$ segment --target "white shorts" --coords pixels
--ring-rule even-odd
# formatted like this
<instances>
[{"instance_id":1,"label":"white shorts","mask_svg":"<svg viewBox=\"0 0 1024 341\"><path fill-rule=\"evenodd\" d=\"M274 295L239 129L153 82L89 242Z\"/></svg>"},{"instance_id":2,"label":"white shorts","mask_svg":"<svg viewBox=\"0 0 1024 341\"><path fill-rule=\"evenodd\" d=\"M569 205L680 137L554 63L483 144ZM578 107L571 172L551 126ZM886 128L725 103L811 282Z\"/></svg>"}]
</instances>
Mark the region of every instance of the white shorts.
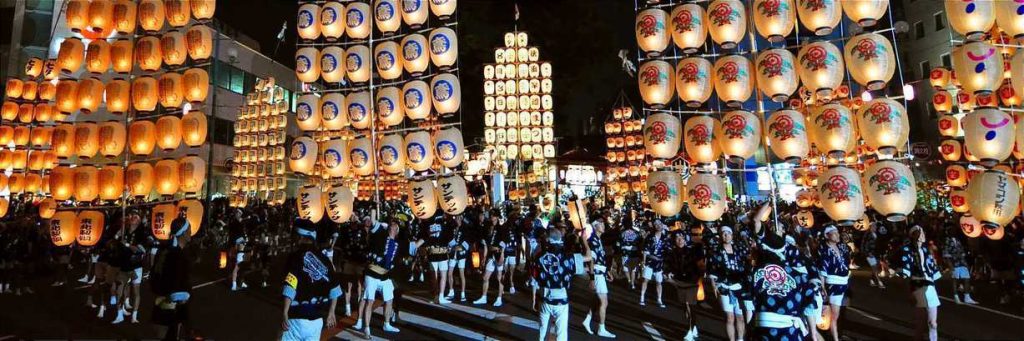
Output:
<instances>
[{"instance_id":1,"label":"white shorts","mask_svg":"<svg viewBox=\"0 0 1024 341\"><path fill-rule=\"evenodd\" d=\"M657 283L661 283L663 280L663 271L658 271L656 272L651 268L647 266L644 266L642 276L645 280L650 280L653 278Z\"/></svg>"},{"instance_id":2,"label":"white shorts","mask_svg":"<svg viewBox=\"0 0 1024 341\"><path fill-rule=\"evenodd\" d=\"M603 273L599 275L594 275L593 278L595 289L595 293L600 295L601 294L609 294L606 277Z\"/></svg>"},{"instance_id":3,"label":"white shorts","mask_svg":"<svg viewBox=\"0 0 1024 341\"><path fill-rule=\"evenodd\" d=\"M236 259L236 263L243 263L245 258L245 256L244 252L237 252L235 257Z\"/></svg>"},{"instance_id":4,"label":"white shorts","mask_svg":"<svg viewBox=\"0 0 1024 341\"><path fill-rule=\"evenodd\" d=\"M322 318L313 320L301 319L288 319L287 323L288 327L288 330L284 331L281 340L284 341L319 341L324 322Z\"/></svg>"},{"instance_id":5,"label":"white shorts","mask_svg":"<svg viewBox=\"0 0 1024 341\"><path fill-rule=\"evenodd\" d=\"M445 272L449 269L448 260L443 260L441 261L434 261L430 262L432 270L435 272Z\"/></svg>"},{"instance_id":6,"label":"white shorts","mask_svg":"<svg viewBox=\"0 0 1024 341\"><path fill-rule=\"evenodd\" d=\"M843 301L845 297L845 294L841 295L830 295L828 299L828 303L831 305L836 306L843 306Z\"/></svg>"},{"instance_id":7,"label":"white shorts","mask_svg":"<svg viewBox=\"0 0 1024 341\"><path fill-rule=\"evenodd\" d=\"M741 301L735 296L728 293L720 295L720 302L723 312L730 313L734 315L743 315Z\"/></svg>"},{"instance_id":8,"label":"white shorts","mask_svg":"<svg viewBox=\"0 0 1024 341\"><path fill-rule=\"evenodd\" d=\"M514 256L507 256L505 262L505 266L506 268L511 267L513 267L517 265L517 258Z\"/></svg>"},{"instance_id":9,"label":"white shorts","mask_svg":"<svg viewBox=\"0 0 1024 341\"><path fill-rule=\"evenodd\" d=\"M130 283L134 285L139 285L142 283L143 273L143 269L144 268L140 267L133 270L132 271L131 279Z\"/></svg>"},{"instance_id":10,"label":"white shorts","mask_svg":"<svg viewBox=\"0 0 1024 341\"><path fill-rule=\"evenodd\" d=\"M369 276L364 276L364 300L374 300L376 296L377 292L381 292L383 301L391 301L394 297L394 286L392 280L382 280Z\"/></svg>"},{"instance_id":11,"label":"white shorts","mask_svg":"<svg viewBox=\"0 0 1024 341\"><path fill-rule=\"evenodd\" d=\"M742 300L743 306L747 312L752 312L754 311L754 305L752 300Z\"/></svg>"},{"instance_id":12,"label":"white shorts","mask_svg":"<svg viewBox=\"0 0 1024 341\"><path fill-rule=\"evenodd\" d=\"M913 291L913 295L916 303L916 307L923 308L931 308L940 306L940 301L934 286L928 285L917 289Z\"/></svg>"},{"instance_id":13,"label":"white shorts","mask_svg":"<svg viewBox=\"0 0 1024 341\"><path fill-rule=\"evenodd\" d=\"M952 278L955 279L970 279L970 274L968 268L963 266L954 267L954 268L952 272Z\"/></svg>"},{"instance_id":14,"label":"white shorts","mask_svg":"<svg viewBox=\"0 0 1024 341\"><path fill-rule=\"evenodd\" d=\"M464 269L466 264L466 259L464 258L462 259L449 259L447 263L449 269Z\"/></svg>"},{"instance_id":15,"label":"white shorts","mask_svg":"<svg viewBox=\"0 0 1024 341\"><path fill-rule=\"evenodd\" d=\"M485 271L488 272L494 272L496 271L501 272L503 269L497 266L495 259L489 257L485 265Z\"/></svg>"},{"instance_id":16,"label":"white shorts","mask_svg":"<svg viewBox=\"0 0 1024 341\"><path fill-rule=\"evenodd\" d=\"M878 265L878 259L872 256L867 256L866 259L869 266L874 267Z\"/></svg>"}]
</instances>

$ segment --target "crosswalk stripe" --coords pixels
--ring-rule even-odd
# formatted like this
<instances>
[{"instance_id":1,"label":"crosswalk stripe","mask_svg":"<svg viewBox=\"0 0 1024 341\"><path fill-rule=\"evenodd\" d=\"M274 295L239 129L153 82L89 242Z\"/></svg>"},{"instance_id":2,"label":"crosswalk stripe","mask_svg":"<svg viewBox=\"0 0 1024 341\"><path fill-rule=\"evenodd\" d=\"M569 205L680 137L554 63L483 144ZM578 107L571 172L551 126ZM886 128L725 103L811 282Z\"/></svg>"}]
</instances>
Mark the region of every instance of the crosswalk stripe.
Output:
<instances>
[{"instance_id":1,"label":"crosswalk stripe","mask_svg":"<svg viewBox=\"0 0 1024 341\"><path fill-rule=\"evenodd\" d=\"M495 340L495 339L480 333L462 328L448 323L408 312L402 311L400 314L400 321L408 325L414 325L444 332L468 339L477 340ZM361 331L354 331L346 329L334 336L336 337L348 340L353 339L365 339ZM377 307L374 311L375 315L383 316L383 307ZM372 340L386 340L372 335Z\"/></svg>"},{"instance_id":2,"label":"crosswalk stripe","mask_svg":"<svg viewBox=\"0 0 1024 341\"><path fill-rule=\"evenodd\" d=\"M485 319L506 322L514 324L520 327L527 328L535 330L539 329L539 323L536 321L511 315L474 307L453 303L444 305L440 305L422 298L413 296L405 296L404 299L414 302L438 308L457 311L476 316Z\"/></svg>"},{"instance_id":3,"label":"crosswalk stripe","mask_svg":"<svg viewBox=\"0 0 1024 341\"><path fill-rule=\"evenodd\" d=\"M650 335L652 340L659 341L665 341L664 337L662 337L661 333L655 328L653 326L650 322L643 322L642 325L645 330Z\"/></svg>"}]
</instances>

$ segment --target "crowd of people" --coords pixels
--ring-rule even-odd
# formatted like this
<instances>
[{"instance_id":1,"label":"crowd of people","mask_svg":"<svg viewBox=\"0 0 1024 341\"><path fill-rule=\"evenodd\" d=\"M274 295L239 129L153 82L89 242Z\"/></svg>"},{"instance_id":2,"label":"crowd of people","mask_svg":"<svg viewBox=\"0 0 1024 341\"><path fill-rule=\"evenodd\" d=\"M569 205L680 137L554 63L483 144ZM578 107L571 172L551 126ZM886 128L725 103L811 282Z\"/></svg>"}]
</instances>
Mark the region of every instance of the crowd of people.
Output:
<instances>
[{"instance_id":1,"label":"crowd of people","mask_svg":"<svg viewBox=\"0 0 1024 341\"><path fill-rule=\"evenodd\" d=\"M649 211L588 204L589 221L572 221L565 210L542 211L536 206L503 205L496 207L471 206L459 216L439 214L427 219L417 219L402 202L361 203L349 221L338 225L325 218L316 223L296 218L294 203L277 206L257 204L244 208L229 208L223 200L210 202L209 223L193 237L183 214L174 219L168 241L152 237L147 207L107 209L103 236L95 246L51 246L47 220L38 219L38 209L29 200L13 200L9 214L0 223L0 293L33 294L30 283L50 275L54 286L70 285L73 267L85 273L77 282L90 287L83 302L96 310L98 318L113 314L112 323L138 323L138 310L153 308L153 320L167 339L176 339L188 318L191 265L205 257L220 257L231 292L282 283L282 335L285 340L318 340L322 328L334 328L341 312L355 320L352 328L368 337L376 300L384 303L382 331L396 333L401 309L396 304L405 286L428 281L434 303L502 306L511 295L528 295L540 322L540 340L552 329L559 340L567 339L570 303L584 306L583 330L603 338L617 337L606 324L610 291L623 290L635 295L638 306L677 304L684 313L680 321L687 341L698 338L701 332L693 308L705 297L723 312L728 339L819 340L842 338L840 317L855 295L849 285L851 271L863 266L870 270L870 285L882 289L893 280L907 281L920 314L919 337L937 339L938 279L950 275L956 304L976 304L971 281L987 280L1001 285L1000 305L1020 299L1024 289L1024 218L1016 218L1001 241L964 237L953 213L919 211L901 223L874 216L864 232L832 223L822 212L815 215L816 226L805 228L799 224L796 207L783 204L734 204L719 222L703 223L685 215L663 219ZM148 280L154 301L141 302L141 285ZM827 338L813 327L827 317ZM284 274L272 273L271 263L284 262ZM571 293L585 293L586 301L570 302ZM479 284L480 291L467 293L467 282Z\"/></svg>"}]
</instances>

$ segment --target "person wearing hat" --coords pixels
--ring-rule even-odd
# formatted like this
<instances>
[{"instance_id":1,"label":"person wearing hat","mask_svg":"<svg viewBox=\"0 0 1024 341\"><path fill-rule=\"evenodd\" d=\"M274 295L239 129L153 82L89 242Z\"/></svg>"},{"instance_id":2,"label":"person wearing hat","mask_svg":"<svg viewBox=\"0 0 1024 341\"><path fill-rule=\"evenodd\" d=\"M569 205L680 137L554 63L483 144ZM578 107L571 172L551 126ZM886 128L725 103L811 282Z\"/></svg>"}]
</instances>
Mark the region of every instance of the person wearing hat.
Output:
<instances>
[{"instance_id":1,"label":"person wearing hat","mask_svg":"<svg viewBox=\"0 0 1024 341\"><path fill-rule=\"evenodd\" d=\"M937 309L940 303L935 287L935 282L942 277L933 255L931 255L924 231L919 225L914 225L909 232L909 242L901 248L901 261L896 274L903 278L908 278L916 305L921 311L916 330L916 339L924 338L923 331L927 328L929 340L934 341L938 339L937 328L938 330ZM927 321L926 327L920 322Z\"/></svg>"},{"instance_id":2,"label":"person wearing hat","mask_svg":"<svg viewBox=\"0 0 1024 341\"><path fill-rule=\"evenodd\" d=\"M504 272L505 251L507 246L511 241L507 240L508 234L503 232L503 227L500 222L501 212L497 209L492 209L489 218L484 224L485 235L486 237L483 241L485 247L483 257L486 261L483 275L481 296L476 300L472 304L487 304L487 294L489 286L489 280L493 273L497 273L498 294L492 306L499 307L502 305L502 296L504 292L504 286L502 279Z\"/></svg>"},{"instance_id":3,"label":"person wearing hat","mask_svg":"<svg viewBox=\"0 0 1024 341\"><path fill-rule=\"evenodd\" d=\"M591 232L585 236L586 243L583 243L585 252L593 260L590 262L591 284L597 299L598 336L610 338L614 338L617 336L607 331L605 321L609 290L607 282L613 280L613 275L608 272L608 264L606 258L606 254L601 237L605 233L604 212L600 212L598 219L593 220L590 227ZM593 334L590 324L595 308L591 306L583 322L583 327L589 334Z\"/></svg>"},{"instance_id":4,"label":"person wearing hat","mask_svg":"<svg viewBox=\"0 0 1024 341\"><path fill-rule=\"evenodd\" d=\"M643 244L642 263L643 264L641 289L639 302L640 306L644 306L648 284L652 279L655 283L657 296L658 307L665 308L662 298L663 286L663 268L664 262L663 258L670 245L666 237L667 226L660 220L655 220L653 232L646 237Z\"/></svg>"},{"instance_id":5,"label":"person wearing hat","mask_svg":"<svg viewBox=\"0 0 1024 341\"><path fill-rule=\"evenodd\" d=\"M190 296L191 284L189 280L191 263L185 249L191 238L189 231L191 226L185 218L186 210L180 210L178 216L171 222L170 239L157 253L151 275L151 281L152 291L155 296L154 307L152 318L157 327L158 334L163 335L163 340L178 340L181 333L180 328L188 319L188 308Z\"/></svg>"},{"instance_id":6,"label":"person wearing hat","mask_svg":"<svg viewBox=\"0 0 1024 341\"><path fill-rule=\"evenodd\" d=\"M847 245L841 242L841 237L837 226L830 224L824 228L824 235L825 243L819 247L817 258L828 296L828 302L831 312L830 332L835 340L839 340L838 320L848 286L850 271L849 266L851 252Z\"/></svg>"},{"instance_id":7,"label":"person wearing hat","mask_svg":"<svg viewBox=\"0 0 1024 341\"><path fill-rule=\"evenodd\" d=\"M753 333L756 338L764 340L802 340L806 338L810 328L804 318L804 314L808 305L812 304L815 293L814 286L807 280L806 269L799 251L795 244L795 239L784 236L780 228L774 231L765 233L759 238L759 253L757 258L758 264L752 273L750 290L754 308ZM760 222L755 222L755 226L759 232Z\"/></svg>"},{"instance_id":8,"label":"person wearing hat","mask_svg":"<svg viewBox=\"0 0 1024 341\"><path fill-rule=\"evenodd\" d=\"M365 315L358 316L357 327L361 327L364 334L367 338L371 338L370 329L370 322L372 317L374 301L378 292L385 303L383 331L391 333L396 333L400 331L391 324L394 313L393 301L395 288L391 278L391 271L395 264L395 260L398 254L398 245L397 237L399 230L399 226L396 220L392 219L391 224L377 223L370 234L368 248L368 264L364 273L364 284L365 292L362 298L367 309L363 309Z\"/></svg>"},{"instance_id":9,"label":"person wearing hat","mask_svg":"<svg viewBox=\"0 0 1024 341\"><path fill-rule=\"evenodd\" d=\"M282 340L319 340L322 327L333 328L337 320L334 313L338 298L342 295L342 290L336 279L335 270L330 260L316 247L315 242L318 238L316 226L307 219L297 218L292 226L299 238L297 247L288 255L285 267L286 275L284 279L282 295L284 299L282 329L283 329ZM328 305L325 324L323 309Z\"/></svg>"},{"instance_id":10,"label":"person wearing hat","mask_svg":"<svg viewBox=\"0 0 1024 341\"><path fill-rule=\"evenodd\" d=\"M745 331L744 308L741 300L744 296L744 288L745 278L749 272L748 258L741 248L734 243L732 227L722 226L719 230L721 241L717 243L711 257L708 271L711 279L715 286L720 300L720 306L726 316L726 331L730 341L743 340Z\"/></svg>"},{"instance_id":11,"label":"person wearing hat","mask_svg":"<svg viewBox=\"0 0 1024 341\"><path fill-rule=\"evenodd\" d=\"M540 325L538 331L538 339L542 341L547 339L549 323L552 318L555 320L556 340L561 341L567 340L569 313L568 291L573 277L582 274L584 270L583 262L592 260L589 255L572 254L569 248L564 245L562 228L549 229L546 246L537 259L539 272L538 277L538 284L542 293L542 301L539 313Z\"/></svg>"},{"instance_id":12,"label":"person wearing hat","mask_svg":"<svg viewBox=\"0 0 1024 341\"><path fill-rule=\"evenodd\" d=\"M416 244L417 249L425 245L427 255L427 259L430 264L433 277L433 281L437 296L437 303L442 304L452 303L445 297L445 290L448 283L447 279L448 267L448 255L449 251L448 242L450 238L443 224L443 215L439 214L430 220L421 220L421 224L426 224L427 227L422 230L422 234Z\"/></svg>"}]
</instances>

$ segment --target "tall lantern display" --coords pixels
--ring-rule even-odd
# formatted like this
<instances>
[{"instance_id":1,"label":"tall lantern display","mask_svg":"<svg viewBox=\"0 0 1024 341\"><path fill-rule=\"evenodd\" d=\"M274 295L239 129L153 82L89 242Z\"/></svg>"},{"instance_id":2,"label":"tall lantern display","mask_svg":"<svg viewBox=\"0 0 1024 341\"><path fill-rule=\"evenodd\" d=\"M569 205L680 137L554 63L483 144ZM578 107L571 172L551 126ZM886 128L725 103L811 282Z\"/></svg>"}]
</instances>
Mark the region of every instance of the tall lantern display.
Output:
<instances>
[{"instance_id":1,"label":"tall lantern display","mask_svg":"<svg viewBox=\"0 0 1024 341\"><path fill-rule=\"evenodd\" d=\"M697 219L701 221L707 222L718 221L727 209L726 193L724 181L719 175L709 173L699 172L689 178L686 185L686 196L689 209L691 214Z\"/></svg>"},{"instance_id":2,"label":"tall lantern display","mask_svg":"<svg viewBox=\"0 0 1024 341\"><path fill-rule=\"evenodd\" d=\"M866 188L866 194L875 210L884 216L890 221L903 221L914 209L917 199L916 181L909 167L903 163L893 160L882 160L872 165L865 171L864 176L867 180L865 184Z\"/></svg>"}]
</instances>

